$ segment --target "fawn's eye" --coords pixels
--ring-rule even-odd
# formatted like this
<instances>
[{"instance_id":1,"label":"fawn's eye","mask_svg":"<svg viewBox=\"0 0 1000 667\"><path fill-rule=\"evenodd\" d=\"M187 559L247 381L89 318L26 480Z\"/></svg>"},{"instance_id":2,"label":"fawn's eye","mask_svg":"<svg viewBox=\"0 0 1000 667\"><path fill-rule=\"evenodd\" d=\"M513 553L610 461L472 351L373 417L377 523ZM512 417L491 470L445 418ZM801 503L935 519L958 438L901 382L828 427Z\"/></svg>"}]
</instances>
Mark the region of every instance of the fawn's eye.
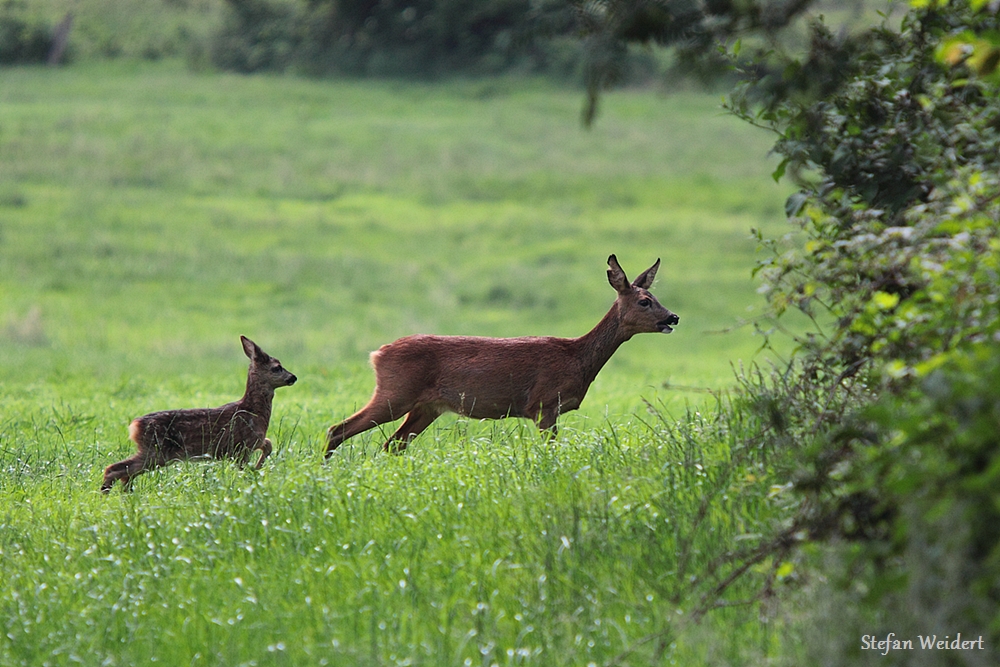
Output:
<instances>
[{"instance_id":1,"label":"fawn's eye","mask_svg":"<svg viewBox=\"0 0 1000 667\"><path fill-rule=\"evenodd\" d=\"M639 300L638 304L643 307L648 307L652 304L651 303L650 299L644 298L640 300Z\"/></svg>"}]
</instances>

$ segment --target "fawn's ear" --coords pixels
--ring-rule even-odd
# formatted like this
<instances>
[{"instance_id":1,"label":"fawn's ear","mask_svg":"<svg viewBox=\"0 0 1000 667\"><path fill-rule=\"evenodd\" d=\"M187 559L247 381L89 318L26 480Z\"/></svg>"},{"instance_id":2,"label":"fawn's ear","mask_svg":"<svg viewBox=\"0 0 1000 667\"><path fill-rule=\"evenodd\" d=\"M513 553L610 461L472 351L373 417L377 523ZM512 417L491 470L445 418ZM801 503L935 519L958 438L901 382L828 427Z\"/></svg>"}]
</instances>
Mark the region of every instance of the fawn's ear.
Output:
<instances>
[{"instance_id":1,"label":"fawn's ear","mask_svg":"<svg viewBox=\"0 0 1000 667\"><path fill-rule=\"evenodd\" d=\"M632 285L642 289L649 289L653 284L660 262L659 257L652 266L640 275L633 281Z\"/></svg>"},{"instance_id":2,"label":"fawn's ear","mask_svg":"<svg viewBox=\"0 0 1000 667\"><path fill-rule=\"evenodd\" d=\"M266 358L268 356L253 341L241 335L241 342L245 353L248 358L252 360L258 360Z\"/></svg>"},{"instance_id":3,"label":"fawn's ear","mask_svg":"<svg viewBox=\"0 0 1000 667\"><path fill-rule=\"evenodd\" d=\"M628 293L631 289L626 275L620 266L615 255L611 254L608 259L609 268L607 272L609 284L620 293Z\"/></svg>"}]
</instances>

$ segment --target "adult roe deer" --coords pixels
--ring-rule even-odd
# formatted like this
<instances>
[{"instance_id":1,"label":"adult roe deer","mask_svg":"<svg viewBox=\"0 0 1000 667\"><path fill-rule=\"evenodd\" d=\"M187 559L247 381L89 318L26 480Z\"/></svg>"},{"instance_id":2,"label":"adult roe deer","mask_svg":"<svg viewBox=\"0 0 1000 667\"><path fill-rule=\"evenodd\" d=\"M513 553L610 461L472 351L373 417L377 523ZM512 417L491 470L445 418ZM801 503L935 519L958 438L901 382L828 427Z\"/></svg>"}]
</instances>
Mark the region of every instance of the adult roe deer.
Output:
<instances>
[{"instance_id":1,"label":"adult roe deer","mask_svg":"<svg viewBox=\"0 0 1000 667\"><path fill-rule=\"evenodd\" d=\"M233 458L242 466L246 464L254 450L260 450L260 457L255 466L258 470L272 451L272 441L266 437L275 388L295 384L297 377L282 367L280 361L270 356L248 338L241 336L244 352L251 361L244 395L240 400L215 408L174 410L156 412L134 419L129 425L129 438L136 444L138 452L131 457L108 466L105 470L101 491L108 494L116 480L121 480L124 489L128 490L134 477L144 472L181 460L198 457Z\"/></svg>"},{"instance_id":2,"label":"adult roe deer","mask_svg":"<svg viewBox=\"0 0 1000 667\"><path fill-rule=\"evenodd\" d=\"M533 337L499 338L423 335L406 336L373 352L370 358L376 374L376 389L369 403L354 415L328 429L326 458L346 439L406 414L406 419L384 445L385 451L403 451L411 439L424 430L446 410L477 419L524 417L533 419L541 430L555 431L558 415L578 408L594 378L620 345L637 333L654 332L670 333L680 318L663 306L648 290L654 280L660 260L630 283L614 255L609 256L608 280L618 293L615 303L593 330L578 338Z\"/></svg>"}]
</instances>

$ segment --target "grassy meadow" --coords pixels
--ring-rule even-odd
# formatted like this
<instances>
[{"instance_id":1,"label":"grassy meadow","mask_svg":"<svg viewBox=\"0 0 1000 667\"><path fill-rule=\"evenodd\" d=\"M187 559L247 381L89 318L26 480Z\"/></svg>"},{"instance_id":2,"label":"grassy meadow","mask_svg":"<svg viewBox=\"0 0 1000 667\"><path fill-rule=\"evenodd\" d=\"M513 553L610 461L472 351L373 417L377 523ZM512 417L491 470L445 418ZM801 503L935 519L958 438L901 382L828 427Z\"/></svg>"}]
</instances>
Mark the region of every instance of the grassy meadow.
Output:
<instances>
[{"instance_id":1,"label":"grassy meadow","mask_svg":"<svg viewBox=\"0 0 1000 667\"><path fill-rule=\"evenodd\" d=\"M770 180L769 138L720 113L718 95L629 89L607 95L595 128L580 128L581 92L539 81L508 79L421 84L198 74L168 61L0 70L0 563L0 664L385 665L641 665L699 661L722 664L773 653L775 638L752 606L721 609L692 624L702 594L727 576L717 557L749 541L782 501L763 459L735 445L735 426L711 416L712 394L732 384L731 364L750 363L761 341L740 324L762 306L750 274L756 253L749 229L782 230L784 192ZM367 352L409 333L578 336L596 324L615 298L604 271L613 252L631 278L662 257L654 294L682 319L673 335L639 335L617 352L552 443L520 419L485 423L443 416L401 456L382 456L378 445L393 425L356 437L322 464L323 431L367 401L374 385ZM276 453L256 474L225 463L176 465L137 479L134 494L98 494L103 467L132 453L125 427L133 417L158 409L217 405L238 398L246 380L239 334L250 336L300 378L296 386L277 390L270 432Z\"/></svg>"}]
</instances>

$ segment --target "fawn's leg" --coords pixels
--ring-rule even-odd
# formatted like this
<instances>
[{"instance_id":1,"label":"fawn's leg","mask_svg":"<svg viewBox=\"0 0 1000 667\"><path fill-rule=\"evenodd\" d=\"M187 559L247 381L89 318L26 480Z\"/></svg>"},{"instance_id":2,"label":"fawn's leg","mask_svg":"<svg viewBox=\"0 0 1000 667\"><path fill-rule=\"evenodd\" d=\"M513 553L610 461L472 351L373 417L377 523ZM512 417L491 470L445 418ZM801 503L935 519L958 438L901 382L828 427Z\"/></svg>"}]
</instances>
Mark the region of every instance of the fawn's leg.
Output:
<instances>
[{"instance_id":1,"label":"fawn's leg","mask_svg":"<svg viewBox=\"0 0 1000 667\"><path fill-rule=\"evenodd\" d=\"M121 480L124 491L130 491L131 487L131 482L133 478L150 468L157 467L155 463L149 466L147 460L143 454L137 453L131 457L110 465L105 469L104 478L101 488L101 492L106 494L109 493L113 485L116 480Z\"/></svg>"},{"instance_id":2,"label":"fawn's leg","mask_svg":"<svg viewBox=\"0 0 1000 667\"><path fill-rule=\"evenodd\" d=\"M424 430L438 417L440 413L426 405L417 407L411 410L402 424L383 446L385 451L398 454L403 452L411 440Z\"/></svg>"},{"instance_id":3,"label":"fawn's leg","mask_svg":"<svg viewBox=\"0 0 1000 667\"><path fill-rule=\"evenodd\" d=\"M392 421L400 415L410 411L407 409L394 412L388 402L381 399L376 394L366 406L350 417L328 429L327 435L328 445L325 457L329 458L337 447L344 441L353 436L382 424Z\"/></svg>"},{"instance_id":4,"label":"fawn's leg","mask_svg":"<svg viewBox=\"0 0 1000 667\"><path fill-rule=\"evenodd\" d=\"M272 453L273 449L272 441L268 438L264 438L264 439L257 448L261 453L260 457L254 467L255 470L259 470L262 466L266 458Z\"/></svg>"}]
</instances>

